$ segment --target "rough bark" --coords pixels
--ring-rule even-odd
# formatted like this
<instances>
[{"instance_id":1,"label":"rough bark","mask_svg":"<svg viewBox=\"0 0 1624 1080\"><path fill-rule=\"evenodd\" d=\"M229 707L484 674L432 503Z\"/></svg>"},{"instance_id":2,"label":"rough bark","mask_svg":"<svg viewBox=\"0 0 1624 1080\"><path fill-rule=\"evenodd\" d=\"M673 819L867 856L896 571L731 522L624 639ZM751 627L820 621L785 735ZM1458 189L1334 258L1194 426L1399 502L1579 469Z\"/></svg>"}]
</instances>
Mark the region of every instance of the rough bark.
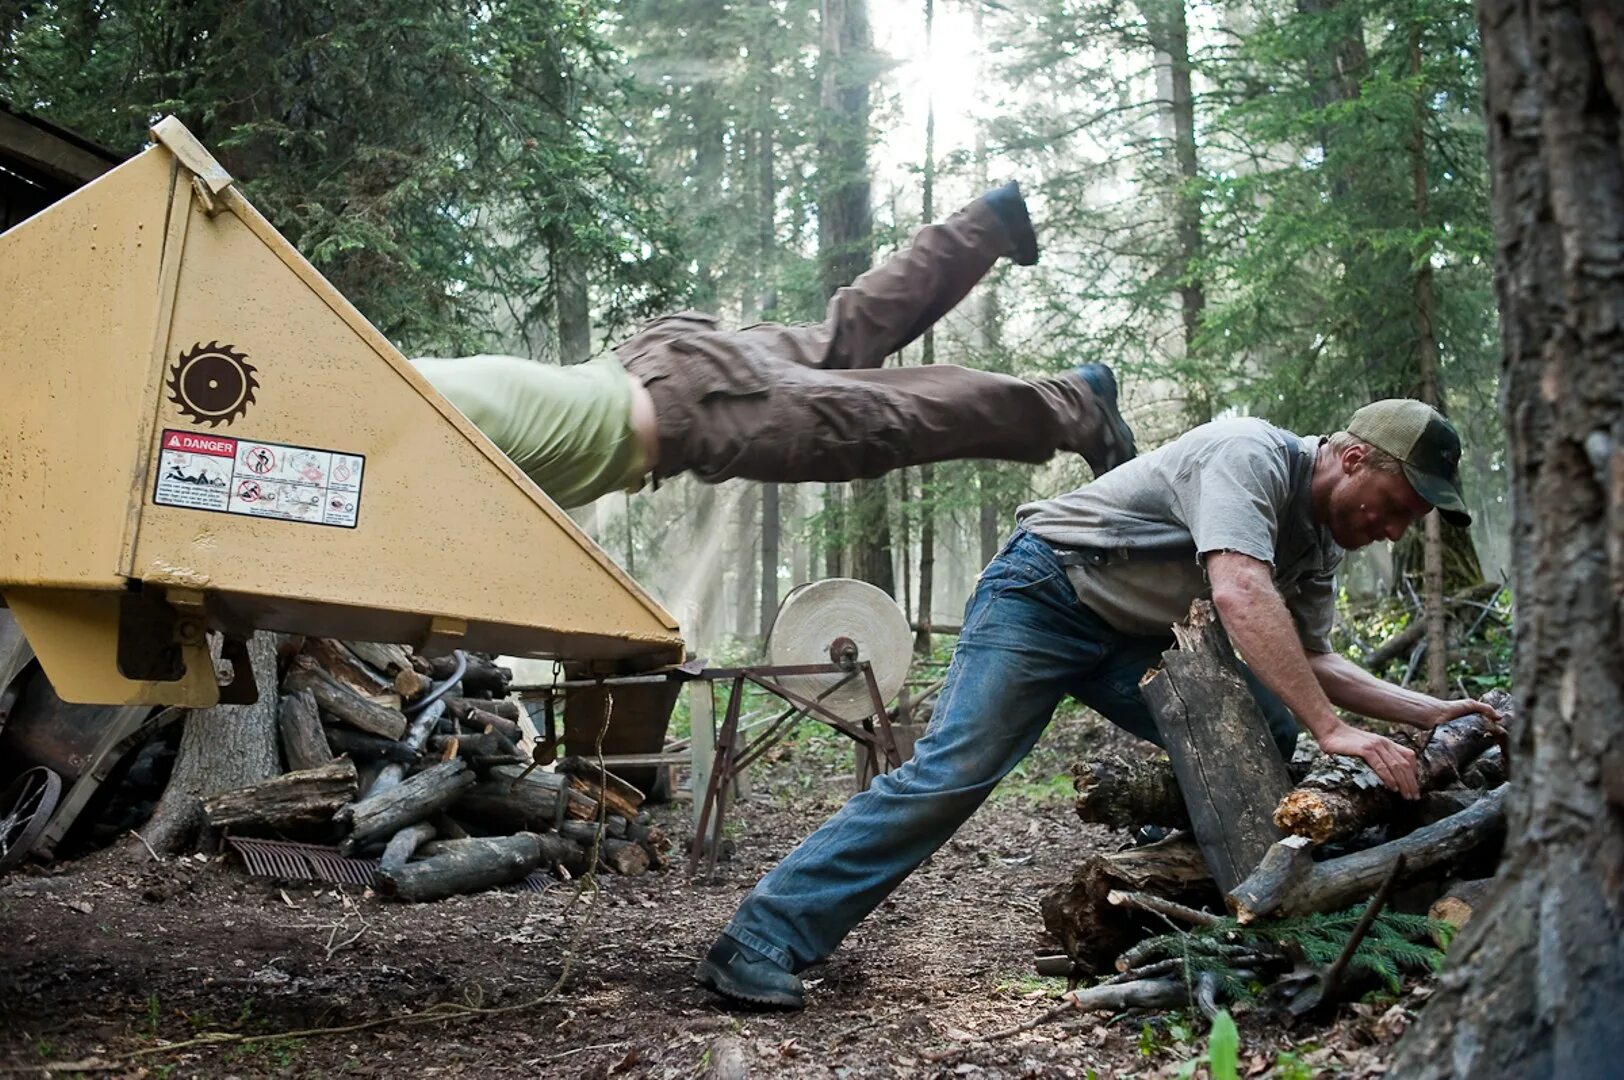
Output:
<instances>
[{"instance_id":1,"label":"rough bark","mask_svg":"<svg viewBox=\"0 0 1624 1080\"><path fill-rule=\"evenodd\" d=\"M306 691L283 695L279 701L278 722L281 748L288 769L295 771L316 768L333 760L333 755L320 721L319 710L314 696Z\"/></svg>"},{"instance_id":2,"label":"rough bark","mask_svg":"<svg viewBox=\"0 0 1624 1080\"><path fill-rule=\"evenodd\" d=\"M407 901L424 902L459 894L480 891L523 879L542 861L540 838L527 832L513 836L432 842L424 848L430 856L389 871L380 868L376 878L380 894Z\"/></svg>"},{"instance_id":3,"label":"rough bark","mask_svg":"<svg viewBox=\"0 0 1624 1080\"><path fill-rule=\"evenodd\" d=\"M462 793L474 784L474 778L464 761L456 760L434 766L376 794L340 809L334 816L335 822L350 833L339 846L346 855L370 842L386 839L404 827L431 816L455 802Z\"/></svg>"},{"instance_id":4,"label":"rough bark","mask_svg":"<svg viewBox=\"0 0 1624 1080\"><path fill-rule=\"evenodd\" d=\"M1370 826L1391 818L1402 809L1403 800L1384 786L1361 760L1334 756L1281 799L1273 816L1274 824L1288 834L1308 837L1315 845L1353 837ZM1496 733L1486 719L1473 713L1435 728L1417 760L1421 789L1430 790L1457 781L1467 766L1495 743Z\"/></svg>"},{"instance_id":5,"label":"rough bark","mask_svg":"<svg viewBox=\"0 0 1624 1080\"><path fill-rule=\"evenodd\" d=\"M1191 907L1219 899L1199 847L1192 839L1174 838L1151 845L1088 858L1076 868L1070 881L1055 887L1043 897L1040 906L1046 928L1085 974L1109 972L1116 956L1149 933L1148 927L1161 922L1147 923L1145 914L1109 902L1112 891L1148 892Z\"/></svg>"},{"instance_id":6,"label":"rough bark","mask_svg":"<svg viewBox=\"0 0 1624 1080\"><path fill-rule=\"evenodd\" d=\"M1494 896L1455 943L1439 989L1401 1043L1390 1073L1420 1080L1473 1076L1558 1076L1579 1080L1618 1074L1617 1018L1624 1009L1624 663L1619 598L1624 592L1624 275L1624 161L1619 118L1624 114L1624 40L1617 5L1600 0L1478 0L1497 253L1496 276L1504 364L1501 391L1511 459L1517 693L1520 701L1507 855Z\"/></svg>"},{"instance_id":7,"label":"rough bark","mask_svg":"<svg viewBox=\"0 0 1624 1080\"><path fill-rule=\"evenodd\" d=\"M203 799L224 791L250 786L278 774L281 770L278 742L277 647L276 634L257 633L248 641L248 651L255 675L259 699L252 705L235 706L223 705L192 713L187 717L178 756L164 795L141 832L146 843L135 842L126 849L145 858L148 845L158 855L178 853L192 844L204 822Z\"/></svg>"},{"instance_id":8,"label":"rough bark","mask_svg":"<svg viewBox=\"0 0 1624 1080\"><path fill-rule=\"evenodd\" d=\"M1075 808L1082 821L1119 828L1132 828L1146 825L1186 829L1190 827L1189 815L1170 762L1162 759L1135 761L1118 759L1110 761L1100 760L1074 763L1072 770L1077 796Z\"/></svg>"},{"instance_id":9,"label":"rough bark","mask_svg":"<svg viewBox=\"0 0 1624 1080\"><path fill-rule=\"evenodd\" d=\"M274 830L319 824L330 820L336 810L354 798L358 781L354 764L346 757L316 767L287 773L248 787L220 793L205 800L203 805L207 823L214 828L238 827L253 830Z\"/></svg>"},{"instance_id":10,"label":"rough bark","mask_svg":"<svg viewBox=\"0 0 1624 1080\"><path fill-rule=\"evenodd\" d=\"M522 769L504 765L492 770L489 778L466 791L457 803L456 810L501 827L526 829L536 831L551 828L562 819L591 820L596 816L597 802L571 789L568 777L558 773L533 771L521 781L515 781Z\"/></svg>"},{"instance_id":11,"label":"rough bark","mask_svg":"<svg viewBox=\"0 0 1624 1080\"><path fill-rule=\"evenodd\" d=\"M1173 765L1198 842L1220 890L1228 891L1249 874L1280 834L1272 820L1275 807L1290 787L1290 778L1252 694L1238 670L1237 663L1211 602L1195 601L1187 618L1173 627L1178 647L1163 653L1163 668L1147 676L1140 686Z\"/></svg>"},{"instance_id":12,"label":"rough bark","mask_svg":"<svg viewBox=\"0 0 1624 1080\"><path fill-rule=\"evenodd\" d=\"M283 689L290 694L309 690L322 710L364 732L392 739L400 739L407 729L406 717L399 710L379 704L361 695L320 668L309 657L301 656L295 659L294 666L283 682Z\"/></svg>"},{"instance_id":13,"label":"rough bark","mask_svg":"<svg viewBox=\"0 0 1624 1080\"><path fill-rule=\"evenodd\" d=\"M1342 857L1314 862L1310 840L1299 836L1288 837L1272 846L1255 871L1228 894L1229 903L1239 921L1246 924L1260 918L1335 911L1369 897L1382 883L1399 857L1404 857L1406 878L1414 878L1433 868L1454 861L1500 835L1504 828L1505 787L1485 795L1469 809L1398 839Z\"/></svg>"}]
</instances>

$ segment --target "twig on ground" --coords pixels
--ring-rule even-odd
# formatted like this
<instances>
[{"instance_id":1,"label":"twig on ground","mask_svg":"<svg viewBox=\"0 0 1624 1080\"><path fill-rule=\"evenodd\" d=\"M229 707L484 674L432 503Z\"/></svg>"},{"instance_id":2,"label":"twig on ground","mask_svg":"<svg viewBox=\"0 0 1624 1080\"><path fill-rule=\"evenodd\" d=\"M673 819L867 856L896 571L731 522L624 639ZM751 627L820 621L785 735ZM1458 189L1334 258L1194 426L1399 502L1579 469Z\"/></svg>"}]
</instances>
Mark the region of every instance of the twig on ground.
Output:
<instances>
[{"instance_id":1,"label":"twig on ground","mask_svg":"<svg viewBox=\"0 0 1624 1080\"><path fill-rule=\"evenodd\" d=\"M129 833L140 841L151 857L154 862L162 863L162 859L142 834L138 831L132 828Z\"/></svg>"},{"instance_id":2,"label":"twig on ground","mask_svg":"<svg viewBox=\"0 0 1624 1080\"><path fill-rule=\"evenodd\" d=\"M1162 916L1200 927L1209 927L1220 921L1220 917L1207 912L1192 908L1148 893L1126 890L1111 890L1106 897L1111 905L1128 907Z\"/></svg>"}]
</instances>

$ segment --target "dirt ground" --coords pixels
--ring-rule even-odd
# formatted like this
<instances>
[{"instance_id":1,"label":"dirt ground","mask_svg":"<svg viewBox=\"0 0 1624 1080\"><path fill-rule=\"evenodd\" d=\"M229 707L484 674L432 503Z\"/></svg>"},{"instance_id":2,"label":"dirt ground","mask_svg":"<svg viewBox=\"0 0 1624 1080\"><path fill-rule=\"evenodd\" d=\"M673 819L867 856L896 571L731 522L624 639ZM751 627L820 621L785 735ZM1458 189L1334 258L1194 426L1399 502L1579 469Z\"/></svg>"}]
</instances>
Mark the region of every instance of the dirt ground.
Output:
<instances>
[{"instance_id":1,"label":"dirt ground","mask_svg":"<svg viewBox=\"0 0 1624 1080\"><path fill-rule=\"evenodd\" d=\"M1036 753L959 835L854 932L834 958L808 973L809 1007L799 1014L733 1013L692 982L694 965L752 883L845 798L850 752L818 736L786 746L760 775L736 820L736 851L711 884L690 883L681 867L636 878L603 876L595 900L564 881L544 894L492 893L419 906L385 903L361 891L253 879L224 855L152 863L112 850L0 883L0 1070L23 1075L267 1076L900 1077L1112 1077L1173 1075L1204 1046L1203 1025L1184 1015L1085 1016L991 1043L968 1043L969 1036L1013 1027L1051 1008L1064 983L1032 975L1041 895L1089 851L1122 844L1123 836L1075 821L1064 763L1101 750L1141 752L1105 725L1075 717L1055 724ZM1255 1014L1239 1013L1244 1076L1374 1076L1429 987L1420 983L1401 999L1345 1006L1332 1025L1289 1033ZM680 801L656 811L681 848L690 834L689 807ZM253 1044L168 1046L213 1032L260 1036ZM391 1022L359 1032L291 1034L388 1018ZM566 961L571 969L556 997L535 1005L557 982Z\"/></svg>"}]
</instances>

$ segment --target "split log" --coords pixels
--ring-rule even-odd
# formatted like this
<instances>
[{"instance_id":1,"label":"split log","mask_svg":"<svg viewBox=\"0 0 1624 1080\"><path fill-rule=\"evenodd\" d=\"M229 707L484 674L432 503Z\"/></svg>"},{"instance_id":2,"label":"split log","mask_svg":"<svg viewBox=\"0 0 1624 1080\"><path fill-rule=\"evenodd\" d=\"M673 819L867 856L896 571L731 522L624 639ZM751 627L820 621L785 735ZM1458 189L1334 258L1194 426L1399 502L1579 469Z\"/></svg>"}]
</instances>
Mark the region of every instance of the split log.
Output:
<instances>
[{"instance_id":1,"label":"split log","mask_svg":"<svg viewBox=\"0 0 1624 1080\"><path fill-rule=\"evenodd\" d=\"M577 756L567 756L558 760L554 767L556 771L570 776L579 782L577 790L606 803L610 812L634 821L645 799L642 791L622 778L601 768L595 760Z\"/></svg>"},{"instance_id":2,"label":"split log","mask_svg":"<svg viewBox=\"0 0 1624 1080\"><path fill-rule=\"evenodd\" d=\"M314 695L307 691L281 695L279 700L278 725L283 755L289 770L295 772L319 767L332 761L334 756L322 728L318 706Z\"/></svg>"},{"instance_id":3,"label":"split log","mask_svg":"<svg viewBox=\"0 0 1624 1080\"><path fill-rule=\"evenodd\" d=\"M516 719L511 719L499 713L478 708L469 709L461 723L477 732L494 731L515 745L523 739L523 733Z\"/></svg>"},{"instance_id":4,"label":"split log","mask_svg":"<svg viewBox=\"0 0 1624 1080\"><path fill-rule=\"evenodd\" d=\"M1162 921L1126 907L1112 905L1108 898L1113 891L1149 892L1191 907L1220 901L1198 844L1187 837L1173 837L1158 843L1086 859L1076 868L1070 881L1055 887L1043 897L1040 905L1045 927L1086 974L1111 972L1115 957L1151 932L1166 930Z\"/></svg>"},{"instance_id":5,"label":"split log","mask_svg":"<svg viewBox=\"0 0 1624 1080\"><path fill-rule=\"evenodd\" d=\"M435 842L425 848L428 857L387 872L381 867L376 878L380 894L407 901L425 902L465 893L480 891L523 879L542 861L540 838L533 833L520 833L514 836Z\"/></svg>"},{"instance_id":6,"label":"split log","mask_svg":"<svg viewBox=\"0 0 1624 1080\"><path fill-rule=\"evenodd\" d=\"M464 761L451 761L431 767L377 794L339 809L333 819L350 834L339 846L346 856L369 841L385 839L406 826L425 819L454 802L476 782Z\"/></svg>"},{"instance_id":7,"label":"split log","mask_svg":"<svg viewBox=\"0 0 1624 1080\"><path fill-rule=\"evenodd\" d=\"M405 648L397 644L350 641L343 641L343 646L372 668L388 676L403 670L412 670L411 658Z\"/></svg>"},{"instance_id":8,"label":"split log","mask_svg":"<svg viewBox=\"0 0 1624 1080\"><path fill-rule=\"evenodd\" d=\"M459 696L452 696L444 699L447 704L447 714L460 721L466 721L471 713L476 710L493 714L516 723L520 720L522 710L518 702L506 699L476 699Z\"/></svg>"},{"instance_id":9,"label":"split log","mask_svg":"<svg viewBox=\"0 0 1624 1080\"><path fill-rule=\"evenodd\" d=\"M500 766L491 770L488 778L466 791L455 806L459 814L465 813L501 827L537 831L556 827L557 823L566 819L591 820L597 815L597 802L571 788L568 777L552 772L531 771L523 780L515 781L522 770L516 766Z\"/></svg>"},{"instance_id":10,"label":"split log","mask_svg":"<svg viewBox=\"0 0 1624 1080\"><path fill-rule=\"evenodd\" d=\"M1075 807L1079 818L1085 822L1120 828L1134 828L1147 825L1171 828L1190 829L1190 818L1170 761L1163 759L1136 761L1117 759L1073 763L1072 774L1077 796Z\"/></svg>"},{"instance_id":11,"label":"split log","mask_svg":"<svg viewBox=\"0 0 1624 1080\"><path fill-rule=\"evenodd\" d=\"M219 794L204 801L203 808L209 824L214 827L254 827L271 830L319 824L331 819L334 812L355 797L358 782L355 764L345 757L314 768L290 772L251 786Z\"/></svg>"},{"instance_id":12,"label":"split log","mask_svg":"<svg viewBox=\"0 0 1624 1080\"><path fill-rule=\"evenodd\" d=\"M379 872L392 873L405 865L420 846L434 839L437 834L436 826L427 822L419 822L400 830L390 839L380 860Z\"/></svg>"},{"instance_id":13,"label":"split log","mask_svg":"<svg viewBox=\"0 0 1624 1080\"><path fill-rule=\"evenodd\" d=\"M283 682L283 691L291 693L307 690L312 693L321 709L364 732L398 740L407 730L407 718L398 710L384 707L361 696L322 670L307 656L295 658L294 666Z\"/></svg>"},{"instance_id":14,"label":"split log","mask_svg":"<svg viewBox=\"0 0 1624 1080\"><path fill-rule=\"evenodd\" d=\"M1285 794L1273 814L1273 823L1287 834L1307 837L1316 844L1349 839L1371 825L1391 818L1404 803L1400 796L1386 788L1364 762L1356 758L1331 756L1297 788ZM1451 721L1434 729L1426 746L1416 755L1421 789L1429 790L1457 780L1468 763L1494 744L1499 732L1493 724L1475 713Z\"/></svg>"},{"instance_id":15,"label":"split log","mask_svg":"<svg viewBox=\"0 0 1624 1080\"><path fill-rule=\"evenodd\" d=\"M1221 891L1229 891L1249 874L1281 834L1272 821L1274 809L1291 785L1287 770L1219 622L1215 607L1207 600L1194 601L1187 617L1172 627L1178 647L1163 653L1163 668L1148 674L1140 686L1166 747L1206 863Z\"/></svg>"},{"instance_id":16,"label":"split log","mask_svg":"<svg viewBox=\"0 0 1624 1080\"><path fill-rule=\"evenodd\" d=\"M391 679L362 660L342 642L328 638L307 638L302 652L333 678L362 696L370 698L392 690Z\"/></svg>"},{"instance_id":17,"label":"split log","mask_svg":"<svg viewBox=\"0 0 1624 1080\"><path fill-rule=\"evenodd\" d=\"M1492 889L1495 878L1456 881L1429 907L1428 916L1436 921L1449 924L1457 934L1470 920L1474 913L1487 899ZM1442 947L1441 934L1434 934L1435 941Z\"/></svg>"},{"instance_id":18,"label":"split log","mask_svg":"<svg viewBox=\"0 0 1624 1080\"><path fill-rule=\"evenodd\" d=\"M625 876L636 876L644 873L650 868L650 860L647 853L641 845L631 841L606 838L602 843L599 850L600 861L617 874Z\"/></svg>"},{"instance_id":19,"label":"split log","mask_svg":"<svg viewBox=\"0 0 1624 1080\"><path fill-rule=\"evenodd\" d=\"M1228 894L1230 906L1242 924L1266 917L1336 911L1373 894L1401 855L1405 859L1407 876L1417 876L1434 867L1448 863L1503 835L1505 785L1483 796L1469 809L1399 839L1342 857L1315 863L1310 839L1300 836L1290 836L1272 846L1253 874Z\"/></svg>"},{"instance_id":20,"label":"split log","mask_svg":"<svg viewBox=\"0 0 1624 1080\"><path fill-rule=\"evenodd\" d=\"M333 725L326 728L325 734L328 744L336 751L360 760L392 762L409 765L415 764L420 758L420 753L401 741L364 733L339 725Z\"/></svg>"},{"instance_id":21,"label":"split log","mask_svg":"<svg viewBox=\"0 0 1624 1080\"><path fill-rule=\"evenodd\" d=\"M392 682L393 689L403 700L410 701L429 691L434 682L426 676L409 667L397 672Z\"/></svg>"}]
</instances>

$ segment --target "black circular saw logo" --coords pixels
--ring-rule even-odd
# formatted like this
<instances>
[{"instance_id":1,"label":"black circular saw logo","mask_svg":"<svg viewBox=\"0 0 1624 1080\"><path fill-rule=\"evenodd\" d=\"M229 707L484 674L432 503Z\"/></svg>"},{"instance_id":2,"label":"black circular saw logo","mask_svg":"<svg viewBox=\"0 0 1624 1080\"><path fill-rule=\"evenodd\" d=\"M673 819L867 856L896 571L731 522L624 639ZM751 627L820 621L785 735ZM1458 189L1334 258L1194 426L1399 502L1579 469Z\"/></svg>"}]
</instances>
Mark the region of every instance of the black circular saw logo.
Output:
<instances>
[{"instance_id":1,"label":"black circular saw logo","mask_svg":"<svg viewBox=\"0 0 1624 1080\"><path fill-rule=\"evenodd\" d=\"M206 422L215 427L223 422L229 424L255 402L254 390L260 385L254 377L255 368L248 363L245 355L217 342L206 345L199 343L183 353L171 368L167 386L171 393L170 401L177 405L182 413L198 424Z\"/></svg>"}]
</instances>

